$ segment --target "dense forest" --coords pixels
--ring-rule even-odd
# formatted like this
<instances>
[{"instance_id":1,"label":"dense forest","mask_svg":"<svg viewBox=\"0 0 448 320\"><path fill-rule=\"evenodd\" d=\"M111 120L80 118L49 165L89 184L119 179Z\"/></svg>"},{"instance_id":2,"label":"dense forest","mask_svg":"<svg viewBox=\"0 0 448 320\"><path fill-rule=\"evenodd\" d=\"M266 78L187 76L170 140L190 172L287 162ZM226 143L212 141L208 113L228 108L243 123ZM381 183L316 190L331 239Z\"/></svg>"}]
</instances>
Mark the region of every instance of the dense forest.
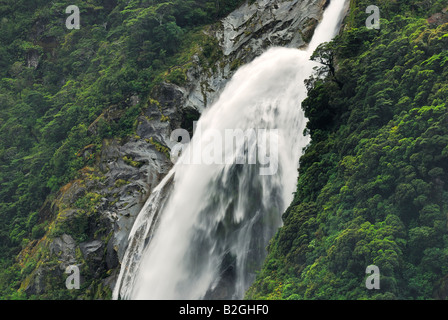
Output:
<instances>
[{"instance_id":1,"label":"dense forest","mask_svg":"<svg viewBox=\"0 0 448 320\"><path fill-rule=\"evenodd\" d=\"M163 81L182 84L192 48L200 44L204 49L201 58L210 60L216 49L200 30L202 26L216 22L241 4L242 0L134 0L130 1L118 0L60 1L26 0L0 1L0 246L0 297L16 297L19 284L35 265L20 266L15 263L15 257L30 241L41 238L48 228L49 222L39 218L38 212L46 200L50 201L58 189L78 175L80 169L93 163L95 151L99 150L102 140L109 137L123 137L132 133L137 116L146 105L153 86ZM80 29L66 29L66 7L76 4L80 9ZM101 121L95 134L89 133L89 126L111 105L117 112L112 121ZM82 151L87 147L94 152L88 157L82 156ZM132 97L139 97L140 104L131 103Z\"/></svg>"},{"instance_id":2,"label":"dense forest","mask_svg":"<svg viewBox=\"0 0 448 320\"><path fill-rule=\"evenodd\" d=\"M376 1L381 11L380 30L366 28L365 21L368 16L364 11L373 1L352 1L344 29L334 41L323 45L315 52L313 59L323 63L320 71L329 74L325 79L310 79L308 83L309 92L303 106L309 121L307 128L312 138L312 142L301 159L300 174L294 200L284 216L284 225L269 246L269 256L255 283L246 295L249 299L446 299L448 295L448 241L447 224L448 202L448 108L448 22L441 13L446 11L447 1ZM366 289L366 267L374 264L380 269L380 290Z\"/></svg>"},{"instance_id":3,"label":"dense forest","mask_svg":"<svg viewBox=\"0 0 448 320\"><path fill-rule=\"evenodd\" d=\"M313 139L300 161L299 177L294 200L284 215L284 224L268 247L268 257L246 297L251 299L446 299L448 295L448 186L445 182L448 178L448 22L446 17L447 3L442 0L352 0L342 31L333 42L320 46L312 58L323 63L319 72L329 76L308 79L308 97L302 106L309 121L307 130ZM80 169L93 164L103 139L134 134L136 118L147 105L151 90L162 81L183 84L192 51L197 44L203 48L200 58L207 62L217 59L217 44L201 31L203 27L215 23L240 5L245 0L133 0L43 1L7 0L0 3L0 299L33 299L18 290L22 281L37 266L35 261L24 266L17 263L16 257L31 241L39 239L48 231L49 222L39 216L39 211L46 201L51 202L59 189L79 175ZM365 286L366 268L376 264L381 271L381 290L367 290ZM81 10L81 29L68 30L65 26L67 5L78 5ZM379 30L366 28L366 7L373 4L381 9L381 25ZM94 135L88 128L111 105L117 113L112 120L100 122ZM77 298L64 292L65 296L49 295L44 298ZM86 148L93 152L83 157ZM138 95L140 103L132 103Z\"/></svg>"}]
</instances>

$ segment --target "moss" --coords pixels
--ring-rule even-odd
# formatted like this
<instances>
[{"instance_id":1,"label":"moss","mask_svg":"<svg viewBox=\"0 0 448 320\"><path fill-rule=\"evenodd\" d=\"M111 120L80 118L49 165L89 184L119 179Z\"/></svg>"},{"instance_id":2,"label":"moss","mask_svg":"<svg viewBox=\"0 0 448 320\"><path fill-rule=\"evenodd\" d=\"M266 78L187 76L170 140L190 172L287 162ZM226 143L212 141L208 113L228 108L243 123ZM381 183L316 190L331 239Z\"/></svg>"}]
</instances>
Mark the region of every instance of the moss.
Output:
<instances>
[{"instance_id":1,"label":"moss","mask_svg":"<svg viewBox=\"0 0 448 320\"><path fill-rule=\"evenodd\" d=\"M160 106L160 102L155 99L151 98L149 98L149 103L152 104L159 106Z\"/></svg>"},{"instance_id":2,"label":"moss","mask_svg":"<svg viewBox=\"0 0 448 320\"><path fill-rule=\"evenodd\" d=\"M86 210L89 213L93 211L95 206L101 201L102 197L102 195L98 193L90 192L83 197L79 199L75 202L75 207Z\"/></svg>"},{"instance_id":3,"label":"moss","mask_svg":"<svg viewBox=\"0 0 448 320\"><path fill-rule=\"evenodd\" d=\"M33 239L39 239L43 237L46 231L46 228L48 223L47 222L43 222L45 223L38 224L34 226L33 226L32 230L31 235Z\"/></svg>"},{"instance_id":4,"label":"moss","mask_svg":"<svg viewBox=\"0 0 448 320\"><path fill-rule=\"evenodd\" d=\"M243 63L240 59L234 59L230 65L230 69L233 71L239 68Z\"/></svg>"},{"instance_id":5,"label":"moss","mask_svg":"<svg viewBox=\"0 0 448 320\"><path fill-rule=\"evenodd\" d=\"M51 238L59 237L65 234L71 235L76 242L79 243L84 241L88 238L89 232L89 225L97 206L102 199L102 195L94 192L89 192L74 203L74 207L79 210L73 211L70 208L59 212L55 220L48 226L47 236Z\"/></svg>"},{"instance_id":6,"label":"moss","mask_svg":"<svg viewBox=\"0 0 448 320\"><path fill-rule=\"evenodd\" d=\"M185 85L187 81L187 77L186 73L187 69L185 68L177 68L172 71L166 76L166 80L171 83L173 83L179 86L181 86Z\"/></svg>"},{"instance_id":7,"label":"moss","mask_svg":"<svg viewBox=\"0 0 448 320\"><path fill-rule=\"evenodd\" d=\"M123 179L117 179L115 182L114 186L117 188L119 188L130 183L130 182Z\"/></svg>"},{"instance_id":8,"label":"moss","mask_svg":"<svg viewBox=\"0 0 448 320\"><path fill-rule=\"evenodd\" d=\"M152 136L149 140L149 141L156 149L158 151L164 154L168 158L170 158L170 149L167 147L161 144L161 143L154 140Z\"/></svg>"},{"instance_id":9,"label":"moss","mask_svg":"<svg viewBox=\"0 0 448 320\"><path fill-rule=\"evenodd\" d=\"M163 122L167 122L171 119L169 117L162 114L160 121Z\"/></svg>"},{"instance_id":10,"label":"moss","mask_svg":"<svg viewBox=\"0 0 448 320\"><path fill-rule=\"evenodd\" d=\"M135 161L131 156L125 156L122 158L125 163L130 166L137 168L141 168L144 164L144 162Z\"/></svg>"}]
</instances>

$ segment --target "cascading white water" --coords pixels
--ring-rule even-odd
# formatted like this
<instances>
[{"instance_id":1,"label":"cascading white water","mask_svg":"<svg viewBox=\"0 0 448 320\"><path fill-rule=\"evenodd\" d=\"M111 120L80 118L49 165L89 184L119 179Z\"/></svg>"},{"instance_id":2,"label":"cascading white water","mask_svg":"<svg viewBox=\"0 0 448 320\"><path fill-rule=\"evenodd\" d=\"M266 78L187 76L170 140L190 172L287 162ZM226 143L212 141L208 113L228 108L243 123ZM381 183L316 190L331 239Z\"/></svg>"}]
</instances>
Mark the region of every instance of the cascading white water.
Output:
<instances>
[{"instance_id":1,"label":"cascading white water","mask_svg":"<svg viewBox=\"0 0 448 320\"><path fill-rule=\"evenodd\" d=\"M332 0L307 49L272 48L249 64L239 69L227 85L217 102L203 113L199 121L194 137L172 170L153 192L140 213L129 236L129 242L113 297L127 299L241 299L252 282L266 255L265 247L281 225L281 215L291 201L297 179L298 160L303 149L309 142L309 138L302 135L307 122L300 105L307 93L304 82L312 74L315 63L309 60L310 56L320 43L330 41L338 31L347 0ZM247 155L254 150L263 150L269 153L266 159L259 152L255 164L225 161L206 164L204 159L217 159L229 150L226 144L221 154L209 146L222 145L222 141L216 142L217 137L225 137L228 129L241 130L248 133L252 129L269 133L256 141L248 139L245 143L230 147ZM189 155L200 160L188 165L185 160ZM273 170L268 174L260 174L267 164Z\"/></svg>"}]
</instances>

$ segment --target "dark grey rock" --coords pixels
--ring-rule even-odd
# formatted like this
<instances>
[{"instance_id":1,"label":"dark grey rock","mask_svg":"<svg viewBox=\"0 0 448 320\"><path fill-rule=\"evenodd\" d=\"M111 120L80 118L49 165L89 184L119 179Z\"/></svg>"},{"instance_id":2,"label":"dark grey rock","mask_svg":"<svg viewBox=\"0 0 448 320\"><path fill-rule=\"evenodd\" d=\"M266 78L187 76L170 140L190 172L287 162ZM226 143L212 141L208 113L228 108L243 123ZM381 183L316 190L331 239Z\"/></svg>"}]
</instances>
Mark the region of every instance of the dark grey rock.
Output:
<instances>
[{"instance_id":1,"label":"dark grey rock","mask_svg":"<svg viewBox=\"0 0 448 320\"><path fill-rule=\"evenodd\" d=\"M104 244L102 241L98 240L93 240L95 241L85 242L80 244L79 246L83 255L85 259L88 259L93 256L96 257L100 256L100 259L102 254L101 249L103 248Z\"/></svg>"},{"instance_id":2,"label":"dark grey rock","mask_svg":"<svg viewBox=\"0 0 448 320\"><path fill-rule=\"evenodd\" d=\"M56 255L60 263L59 268L63 271L70 265L76 264L76 243L70 235L64 234L60 237L56 238L50 243L49 247L51 255Z\"/></svg>"}]
</instances>

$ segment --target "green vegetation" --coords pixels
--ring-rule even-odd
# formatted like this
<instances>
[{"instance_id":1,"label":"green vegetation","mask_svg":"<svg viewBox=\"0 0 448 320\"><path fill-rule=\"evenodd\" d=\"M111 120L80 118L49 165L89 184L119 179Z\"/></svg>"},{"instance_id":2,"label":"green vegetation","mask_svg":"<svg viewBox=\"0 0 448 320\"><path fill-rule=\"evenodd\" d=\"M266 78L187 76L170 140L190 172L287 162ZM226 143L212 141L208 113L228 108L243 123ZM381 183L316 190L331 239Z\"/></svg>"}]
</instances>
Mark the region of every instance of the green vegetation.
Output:
<instances>
[{"instance_id":1,"label":"green vegetation","mask_svg":"<svg viewBox=\"0 0 448 320\"><path fill-rule=\"evenodd\" d=\"M256 299L445 299L448 295L448 238L447 233L448 179L448 23L428 23L427 18L447 8L444 0L388 1L352 0L345 29L333 42L320 47L312 58L324 64L317 73L329 75L323 79L318 77L308 80L309 95L303 104L312 141L301 161L300 174L294 200L284 216L284 226L270 243L268 258L246 297ZM69 207L64 203L53 203L62 187L73 181L83 184L80 173L99 183L102 178L88 170L105 139L134 137L135 122L142 110L151 106L161 109L160 104L151 97L151 90L162 81L184 85L193 54L197 54L201 65L212 68L220 56L216 40L204 32L244 0L74 0L70 2L16 0L0 6L0 299L109 299L111 293L102 280L111 274L93 274L78 247L74 253L87 280L79 292L65 290L57 254L51 254L48 242L69 232L77 244L98 236L105 244L110 235L94 216L102 195L87 190ZM24 290L41 267L46 269L45 295L26 294ZM366 266L376 264L381 270L381 290L367 290L364 285ZM65 9L70 3L81 8L81 30L65 29ZM373 4L381 7L381 30L367 30L365 8ZM168 156L170 150L152 138L146 141ZM50 220L39 213L51 203L56 209ZM122 160L137 169L144 164L126 155ZM129 181L118 178L114 187L124 187ZM230 68L237 69L242 62L236 59ZM160 121L170 121L163 113Z\"/></svg>"},{"instance_id":2,"label":"green vegetation","mask_svg":"<svg viewBox=\"0 0 448 320\"><path fill-rule=\"evenodd\" d=\"M319 71L329 73L325 79L311 79L308 83L309 95L302 105L309 120L308 128L313 140L301 160L300 175L294 200L284 216L284 225L270 244L268 259L246 296L253 299L446 299L448 295L448 247L447 224L448 202L448 66L448 24L439 23L429 24L426 19L446 6L446 1L352 1L351 11L347 19L348 26L332 43L321 46L312 58L325 63ZM364 24L366 17L365 8L373 3L381 7L381 30L368 30ZM381 290L367 290L365 286L366 267L373 264L379 267L381 274Z\"/></svg>"},{"instance_id":3,"label":"green vegetation","mask_svg":"<svg viewBox=\"0 0 448 320\"><path fill-rule=\"evenodd\" d=\"M94 163L95 153L100 150L103 139L132 136L137 117L143 108L148 106L151 89L162 80L180 84L184 81L184 72L193 51L198 50L199 45L215 41L199 30L202 26L214 23L241 4L242 0L156 0L152 1L96 0L63 2L38 0L34 1L17 0L0 3L0 243L0 298L24 298L23 293L17 293L18 285L29 271L34 270L38 262L29 265L24 271L15 262L15 257L29 242L41 238L50 227L38 213L46 200L51 200L59 189L79 175L79 170ZM90 194L77 204L80 209L71 224L77 228L76 237L80 241L87 225L92 204ZM78 5L81 15L81 29L69 31L65 26L67 5ZM53 236L64 232L64 224L51 231ZM207 49L199 58L206 61L213 50ZM132 159L124 159L132 166L142 166ZM137 96L140 103L132 103ZM59 297L56 289L53 298Z\"/></svg>"},{"instance_id":4,"label":"green vegetation","mask_svg":"<svg viewBox=\"0 0 448 320\"><path fill-rule=\"evenodd\" d=\"M170 152L169 148L168 148L164 146L159 142L158 142L151 137L149 140L149 143L153 145L158 151L163 153L168 158L170 158Z\"/></svg>"}]
</instances>

